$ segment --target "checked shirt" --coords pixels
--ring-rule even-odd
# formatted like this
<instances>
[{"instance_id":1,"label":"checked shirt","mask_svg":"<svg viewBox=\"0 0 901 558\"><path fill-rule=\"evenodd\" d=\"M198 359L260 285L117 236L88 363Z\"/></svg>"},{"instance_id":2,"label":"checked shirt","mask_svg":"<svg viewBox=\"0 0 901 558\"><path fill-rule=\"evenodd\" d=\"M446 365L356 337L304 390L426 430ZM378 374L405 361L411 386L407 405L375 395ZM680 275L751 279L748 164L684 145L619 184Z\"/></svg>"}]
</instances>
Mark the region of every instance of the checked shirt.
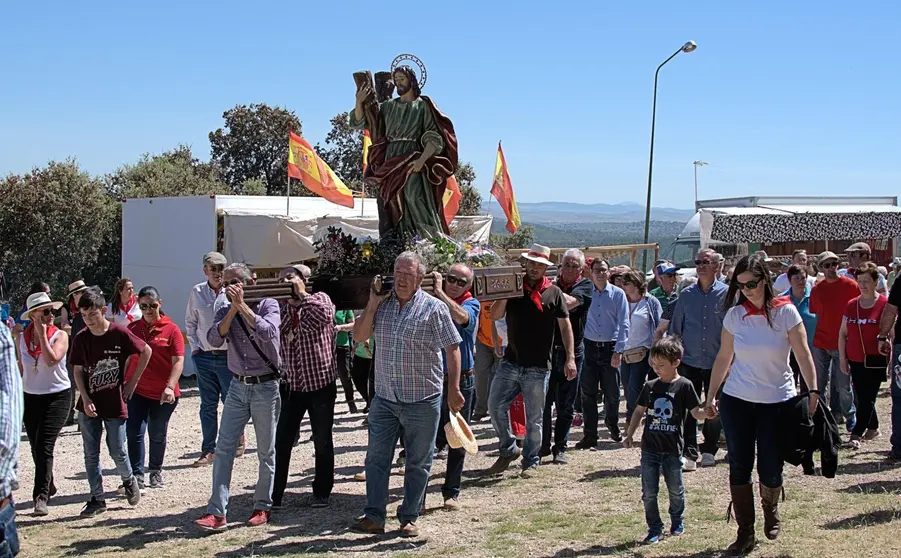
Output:
<instances>
[{"instance_id":1,"label":"checked shirt","mask_svg":"<svg viewBox=\"0 0 901 558\"><path fill-rule=\"evenodd\" d=\"M442 393L444 379L442 350L461 343L461 338L453 322L446 304L420 290L401 308L394 293L380 305L374 318L375 354L375 395L392 402L414 403Z\"/></svg>"},{"instance_id":2,"label":"checked shirt","mask_svg":"<svg viewBox=\"0 0 901 558\"><path fill-rule=\"evenodd\" d=\"M337 373L335 355L335 327L333 321L336 308L326 293L315 293L302 298L299 307L286 303L281 306L281 358L289 391L310 392L324 388L336 380Z\"/></svg>"}]
</instances>

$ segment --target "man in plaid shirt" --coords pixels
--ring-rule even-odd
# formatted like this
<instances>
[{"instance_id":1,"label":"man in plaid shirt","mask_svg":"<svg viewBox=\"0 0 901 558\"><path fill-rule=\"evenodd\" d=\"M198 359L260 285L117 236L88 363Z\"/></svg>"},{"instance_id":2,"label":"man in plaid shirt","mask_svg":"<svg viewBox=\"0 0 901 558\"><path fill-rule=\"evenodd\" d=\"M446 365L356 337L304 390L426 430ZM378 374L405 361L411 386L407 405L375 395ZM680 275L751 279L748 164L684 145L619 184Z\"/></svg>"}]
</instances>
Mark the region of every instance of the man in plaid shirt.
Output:
<instances>
[{"instance_id":1,"label":"man in plaid shirt","mask_svg":"<svg viewBox=\"0 0 901 558\"><path fill-rule=\"evenodd\" d=\"M313 496L311 506L315 508L327 507L334 482L334 449L332 432L336 394L335 328L333 324L335 306L326 293L309 294L305 288L311 272L307 266L298 265L281 270L279 280L292 283L296 296L281 306L281 356L284 375L280 390L283 403L275 437L276 467L272 499L274 508L281 507L288 476L291 454L304 415L309 412L315 455L315 476L312 484Z\"/></svg>"},{"instance_id":2,"label":"man in plaid shirt","mask_svg":"<svg viewBox=\"0 0 901 558\"><path fill-rule=\"evenodd\" d=\"M0 321L0 558L18 555L20 547L15 518L15 507L11 493L18 488L17 468L22 427L23 399L23 389L11 331Z\"/></svg>"},{"instance_id":3,"label":"man in plaid shirt","mask_svg":"<svg viewBox=\"0 0 901 558\"><path fill-rule=\"evenodd\" d=\"M442 349L446 352L448 393L446 401L451 412L456 413L462 408L464 400L459 388L461 367L460 336L446 304L422 291L420 285L426 271L419 254L404 251L395 261L393 293L385 295L372 291L365 311L354 327L354 339L367 339L374 333L377 350L375 354L375 394L369 412L369 441L365 465L367 488L367 504L363 515L353 526L354 531L369 533L384 533L391 463L395 446L402 429L406 454L403 503L398 509L402 537L416 537L419 533L416 523L429 478L440 415L444 377Z\"/></svg>"}]
</instances>

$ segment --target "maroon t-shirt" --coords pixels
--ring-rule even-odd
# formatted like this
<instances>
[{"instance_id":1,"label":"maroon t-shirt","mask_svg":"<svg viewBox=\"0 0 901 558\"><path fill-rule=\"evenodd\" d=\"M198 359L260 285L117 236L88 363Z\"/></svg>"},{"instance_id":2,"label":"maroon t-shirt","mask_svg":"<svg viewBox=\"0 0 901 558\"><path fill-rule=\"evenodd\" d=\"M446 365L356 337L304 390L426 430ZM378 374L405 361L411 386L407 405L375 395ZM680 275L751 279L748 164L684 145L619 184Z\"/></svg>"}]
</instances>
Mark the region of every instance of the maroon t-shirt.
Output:
<instances>
[{"instance_id":1,"label":"maroon t-shirt","mask_svg":"<svg viewBox=\"0 0 901 558\"><path fill-rule=\"evenodd\" d=\"M141 353L146 343L121 326L110 323L107 332L102 335L94 335L87 327L78 333L75 337L70 363L74 366L82 366L83 377L88 394L95 406L98 418L107 419L124 419L128 417L127 408L122 389L125 380L126 362L130 356ZM76 407L78 411L84 412L83 400L79 396Z\"/></svg>"}]
</instances>

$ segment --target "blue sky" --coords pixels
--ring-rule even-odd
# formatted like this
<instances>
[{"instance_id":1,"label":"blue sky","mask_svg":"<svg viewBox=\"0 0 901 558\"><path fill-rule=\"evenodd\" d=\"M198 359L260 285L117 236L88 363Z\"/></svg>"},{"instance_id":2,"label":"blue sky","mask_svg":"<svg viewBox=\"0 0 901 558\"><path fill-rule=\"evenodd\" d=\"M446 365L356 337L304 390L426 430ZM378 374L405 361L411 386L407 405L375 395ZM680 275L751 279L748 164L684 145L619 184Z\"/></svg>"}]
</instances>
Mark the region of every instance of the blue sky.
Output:
<instances>
[{"instance_id":1,"label":"blue sky","mask_svg":"<svg viewBox=\"0 0 901 558\"><path fill-rule=\"evenodd\" d=\"M411 51L424 61L430 74L425 91L456 124L462 160L474 163L479 189L488 194L498 139L502 141L518 201L644 202L654 69L689 38L699 43L696 52L679 55L660 72L653 205L690 208L693 200L692 161L699 159L712 163L699 172L701 198L747 195L896 195L901 177L898 44L901 3L891 2L852 3L828 1L772 2L498 2L414 3L411 13L400 14L380 2L171 2L15 2L4 7L0 63L0 176L73 155L91 173L102 174L147 152L157 153L186 142L201 159L209 157L208 133L222 124L221 112L239 103L261 102L286 106L302 119L304 134L312 143L324 140L330 116L353 107L353 71L386 69L396 54Z\"/></svg>"}]
</instances>

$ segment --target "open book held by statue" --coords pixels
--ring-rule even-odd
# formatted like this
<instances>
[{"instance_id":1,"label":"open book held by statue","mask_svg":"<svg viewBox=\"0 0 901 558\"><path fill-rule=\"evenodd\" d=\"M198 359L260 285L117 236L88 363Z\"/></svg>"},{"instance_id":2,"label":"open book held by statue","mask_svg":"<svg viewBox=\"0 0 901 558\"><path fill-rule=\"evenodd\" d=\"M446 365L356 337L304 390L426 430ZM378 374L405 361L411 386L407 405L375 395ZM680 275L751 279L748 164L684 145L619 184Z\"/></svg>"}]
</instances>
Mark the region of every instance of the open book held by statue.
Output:
<instances>
[{"instance_id":1,"label":"open book held by statue","mask_svg":"<svg viewBox=\"0 0 901 558\"><path fill-rule=\"evenodd\" d=\"M357 86L355 106L349 117L351 128L369 130L371 141L364 183L377 189L380 234L405 233L429 238L441 233L448 234L449 228L444 216L443 199L448 179L458 167L458 146L453 124L447 116L440 112L430 98L420 94L427 77L425 66L414 56L405 54L397 57L392 63L390 72L376 72L374 81L370 71L357 72L353 75ZM418 66L419 78L411 66L401 63L409 60ZM398 97L392 97L396 87Z\"/></svg>"}]
</instances>

